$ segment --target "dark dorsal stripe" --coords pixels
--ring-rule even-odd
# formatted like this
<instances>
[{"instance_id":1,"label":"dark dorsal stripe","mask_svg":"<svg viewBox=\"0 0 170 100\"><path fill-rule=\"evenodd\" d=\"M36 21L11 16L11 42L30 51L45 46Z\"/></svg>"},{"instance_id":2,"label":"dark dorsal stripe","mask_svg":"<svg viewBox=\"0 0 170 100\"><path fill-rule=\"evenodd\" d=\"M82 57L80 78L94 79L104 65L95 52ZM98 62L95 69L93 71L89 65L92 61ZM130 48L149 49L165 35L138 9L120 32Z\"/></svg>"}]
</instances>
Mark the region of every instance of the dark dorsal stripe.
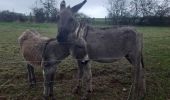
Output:
<instances>
[{"instance_id":1,"label":"dark dorsal stripe","mask_svg":"<svg viewBox=\"0 0 170 100\"><path fill-rule=\"evenodd\" d=\"M56 41L56 38L52 38L48 40L44 43L43 49L42 56L43 59L45 56L46 48L48 44L52 41Z\"/></svg>"}]
</instances>

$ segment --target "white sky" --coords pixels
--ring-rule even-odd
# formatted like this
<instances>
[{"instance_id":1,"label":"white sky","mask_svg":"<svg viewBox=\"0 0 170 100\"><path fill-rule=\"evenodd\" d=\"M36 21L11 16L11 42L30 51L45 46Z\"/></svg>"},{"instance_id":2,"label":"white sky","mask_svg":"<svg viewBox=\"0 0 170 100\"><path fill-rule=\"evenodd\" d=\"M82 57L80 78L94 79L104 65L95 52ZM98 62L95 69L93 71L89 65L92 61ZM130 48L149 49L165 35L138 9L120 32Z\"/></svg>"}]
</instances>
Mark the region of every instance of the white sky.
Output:
<instances>
[{"instance_id":1,"label":"white sky","mask_svg":"<svg viewBox=\"0 0 170 100\"><path fill-rule=\"evenodd\" d=\"M35 2L37 0L0 0L0 11L5 10L15 11L16 12L29 14L31 12L31 8L35 6L36 5ZM79 12L81 12L91 17L101 18L107 16L107 9L106 11L107 0L87 0L87 2L82 8ZM84 0L65 0L67 5L70 5L71 7L83 1ZM58 7L59 5L61 0L56 0L58 3Z\"/></svg>"}]
</instances>

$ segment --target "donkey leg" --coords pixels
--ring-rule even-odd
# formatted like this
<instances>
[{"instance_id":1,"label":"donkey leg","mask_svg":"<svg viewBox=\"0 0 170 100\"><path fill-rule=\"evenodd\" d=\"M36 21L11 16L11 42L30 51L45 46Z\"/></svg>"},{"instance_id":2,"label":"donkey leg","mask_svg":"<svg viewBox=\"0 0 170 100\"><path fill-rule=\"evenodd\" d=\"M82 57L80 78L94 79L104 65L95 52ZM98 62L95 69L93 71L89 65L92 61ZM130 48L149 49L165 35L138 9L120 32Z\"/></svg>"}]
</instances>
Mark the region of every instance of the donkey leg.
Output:
<instances>
[{"instance_id":1,"label":"donkey leg","mask_svg":"<svg viewBox=\"0 0 170 100\"><path fill-rule=\"evenodd\" d=\"M77 60L78 66L78 71L77 80L77 84L75 88L73 89L73 93L79 94L78 93L82 86L82 79L84 72L84 66L80 60Z\"/></svg>"},{"instance_id":2,"label":"donkey leg","mask_svg":"<svg viewBox=\"0 0 170 100\"><path fill-rule=\"evenodd\" d=\"M87 63L82 63L84 66L84 74L83 79L85 87L85 91L84 89L83 93L84 91L83 95L82 100L84 100L88 99L89 92L90 94L93 90L92 89L92 76L91 67L89 62L85 62Z\"/></svg>"},{"instance_id":3,"label":"donkey leg","mask_svg":"<svg viewBox=\"0 0 170 100\"><path fill-rule=\"evenodd\" d=\"M134 67L137 67L134 69L136 69L134 73L135 73L134 80L134 89L133 87L134 91L133 89L134 95L132 96L133 98L133 100L143 100L143 99L145 95L146 89L145 85L144 70L145 69L141 68L141 64L136 64L138 65Z\"/></svg>"},{"instance_id":4,"label":"donkey leg","mask_svg":"<svg viewBox=\"0 0 170 100\"><path fill-rule=\"evenodd\" d=\"M143 60L142 56L140 56L139 61L137 65L139 66L138 71L139 69L139 73L135 73L140 75L136 75L138 76L138 81L139 81L138 85L139 93L140 100L143 100L145 96L146 92L146 85L145 76L145 72Z\"/></svg>"},{"instance_id":5,"label":"donkey leg","mask_svg":"<svg viewBox=\"0 0 170 100\"><path fill-rule=\"evenodd\" d=\"M29 64L27 64L28 78L29 84L30 82L30 87L34 87L36 84L36 80L33 66Z\"/></svg>"},{"instance_id":6,"label":"donkey leg","mask_svg":"<svg viewBox=\"0 0 170 100\"><path fill-rule=\"evenodd\" d=\"M143 99L146 91L145 90L145 82L144 71L144 67L142 63L141 56L136 56L136 57L131 55L127 56L129 57L128 59L130 63L134 66L133 70L132 79L133 77L132 91L131 95L129 99L132 100L139 100Z\"/></svg>"},{"instance_id":7,"label":"donkey leg","mask_svg":"<svg viewBox=\"0 0 170 100\"><path fill-rule=\"evenodd\" d=\"M44 82L44 94L45 100L48 100L48 97L52 97L50 98L54 99L53 96L53 90L54 78L57 67L53 65L54 66L44 66L43 70Z\"/></svg>"},{"instance_id":8,"label":"donkey leg","mask_svg":"<svg viewBox=\"0 0 170 100\"><path fill-rule=\"evenodd\" d=\"M139 89L140 93L139 91L139 97L142 97L139 99L144 100L146 92L146 85L145 74L145 70L141 65L140 63L140 69L139 82Z\"/></svg>"}]
</instances>

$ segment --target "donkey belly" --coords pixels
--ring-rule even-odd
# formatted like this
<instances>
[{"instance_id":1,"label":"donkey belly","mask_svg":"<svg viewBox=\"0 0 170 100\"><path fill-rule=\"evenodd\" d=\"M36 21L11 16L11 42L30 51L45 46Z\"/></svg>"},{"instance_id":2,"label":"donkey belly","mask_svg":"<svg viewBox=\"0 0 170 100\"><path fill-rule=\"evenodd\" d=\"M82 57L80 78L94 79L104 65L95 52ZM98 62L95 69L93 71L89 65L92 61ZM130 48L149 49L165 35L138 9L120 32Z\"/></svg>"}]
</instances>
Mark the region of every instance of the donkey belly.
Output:
<instances>
[{"instance_id":1,"label":"donkey belly","mask_svg":"<svg viewBox=\"0 0 170 100\"><path fill-rule=\"evenodd\" d=\"M96 48L91 48L91 50L88 49L89 58L93 60L98 62L109 63L116 61L126 56L126 52L121 51L123 52L120 51L122 50L119 51L115 50L111 50L113 51L106 49L102 48L94 49Z\"/></svg>"},{"instance_id":2,"label":"donkey belly","mask_svg":"<svg viewBox=\"0 0 170 100\"><path fill-rule=\"evenodd\" d=\"M109 62L108 63L116 61L124 57L125 57L128 52L129 51L124 48L126 47L121 46L123 47L119 46L113 46L117 43L110 43L106 44L101 42L97 43L94 43L93 45L93 43L89 45L88 45L87 49L88 47L88 54L90 59L100 62L105 62L103 63L107 62L105 63Z\"/></svg>"},{"instance_id":3,"label":"donkey belly","mask_svg":"<svg viewBox=\"0 0 170 100\"><path fill-rule=\"evenodd\" d=\"M104 62L112 62L120 59L124 57L131 51L132 51L134 46L135 46L134 42L134 38L131 38L135 35L129 35L132 33L126 33L122 32L118 33L107 32L109 33L103 32L104 33L100 32L102 33L91 33L91 34L87 36L87 46L89 57L90 59L94 59L95 61Z\"/></svg>"},{"instance_id":4,"label":"donkey belly","mask_svg":"<svg viewBox=\"0 0 170 100\"><path fill-rule=\"evenodd\" d=\"M98 58L96 59L91 59L94 61L104 63L110 63L115 62L121 59L110 59L112 58L108 59L102 58Z\"/></svg>"}]
</instances>

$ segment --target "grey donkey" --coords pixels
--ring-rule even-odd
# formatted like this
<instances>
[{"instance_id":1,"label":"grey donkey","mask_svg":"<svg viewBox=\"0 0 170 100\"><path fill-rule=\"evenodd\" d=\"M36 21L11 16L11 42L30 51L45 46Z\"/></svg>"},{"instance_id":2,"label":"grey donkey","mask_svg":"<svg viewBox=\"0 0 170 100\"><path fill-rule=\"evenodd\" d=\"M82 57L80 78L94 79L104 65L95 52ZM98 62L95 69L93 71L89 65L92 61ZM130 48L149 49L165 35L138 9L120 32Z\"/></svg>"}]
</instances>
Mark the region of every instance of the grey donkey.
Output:
<instances>
[{"instance_id":1,"label":"grey donkey","mask_svg":"<svg viewBox=\"0 0 170 100\"><path fill-rule=\"evenodd\" d=\"M91 28L89 28L85 25L84 27L88 29L84 31L80 31L79 34L86 34L81 39L78 37L76 32L77 28L80 24L77 20L75 16L75 13L85 4L86 0L83 1L83 2L71 8L69 7L62 8L58 16L58 30L57 40L58 40L60 44L66 44L70 45L69 48L73 55L77 60L79 68L78 75L79 75L78 79L78 82L76 88L74 89L75 93L81 86L81 81L84 80L85 84L85 88L82 99L88 99L89 92L93 91L92 90L92 76L90 62L91 60L103 63L110 63L120 59L124 57L133 65L133 72L132 76L133 80L131 91L130 100L139 100L143 98L145 94L146 90L145 89L145 78L144 73L145 73L143 61L143 56L142 52L143 44L143 38L142 34L138 33L134 28L128 27L102 29L98 28L94 28L89 26Z\"/></svg>"}]
</instances>

